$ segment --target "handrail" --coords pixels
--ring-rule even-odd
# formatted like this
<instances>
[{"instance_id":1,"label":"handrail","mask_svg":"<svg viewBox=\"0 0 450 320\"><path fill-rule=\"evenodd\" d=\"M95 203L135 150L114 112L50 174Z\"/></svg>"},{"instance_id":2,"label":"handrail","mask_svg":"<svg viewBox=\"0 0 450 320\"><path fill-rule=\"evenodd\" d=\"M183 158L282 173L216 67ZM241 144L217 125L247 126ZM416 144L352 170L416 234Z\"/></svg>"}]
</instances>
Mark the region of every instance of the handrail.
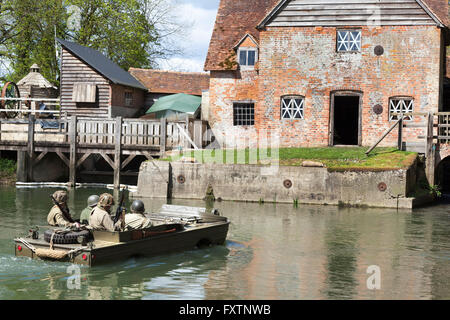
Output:
<instances>
[{"instance_id":1,"label":"handrail","mask_svg":"<svg viewBox=\"0 0 450 320\"><path fill-rule=\"evenodd\" d=\"M376 143L365 152L366 156L372 151L374 150L379 143L381 143L381 142L399 123L403 121L404 117L404 116L400 118L389 128L389 129Z\"/></svg>"}]
</instances>

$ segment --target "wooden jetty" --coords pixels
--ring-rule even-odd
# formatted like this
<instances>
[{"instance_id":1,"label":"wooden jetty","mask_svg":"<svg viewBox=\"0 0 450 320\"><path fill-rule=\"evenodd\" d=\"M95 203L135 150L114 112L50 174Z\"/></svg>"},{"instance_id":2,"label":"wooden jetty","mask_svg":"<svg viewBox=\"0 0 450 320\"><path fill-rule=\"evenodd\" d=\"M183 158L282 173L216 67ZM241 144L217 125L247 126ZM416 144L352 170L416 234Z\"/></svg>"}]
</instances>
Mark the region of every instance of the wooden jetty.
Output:
<instances>
[{"instance_id":1,"label":"wooden jetty","mask_svg":"<svg viewBox=\"0 0 450 320\"><path fill-rule=\"evenodd\" d=\"M206 122L199 120L173 121L169 122L165 119L158 120L126 119L119 117L112 119L79 117L75 115L68 117L58 111L19 110L30 115L24 119L0 119L0 150L18 151L18 180L24 182L32 182L34 166L49 153L56 153L69 169L69 186L75 186L77 179L77 170L90 155L98 154L110 165L114 173L114 186L119 189L121 171L137 156L145 156L149 161L156 157L163 157L167 151L179 149L201 148L208 143L206 136ZM42 121L52 121L57 124L57 128L42 129ZM51 113L59 119L53 120L39 118L35 116Z\"/></svg>"}]
</instances>

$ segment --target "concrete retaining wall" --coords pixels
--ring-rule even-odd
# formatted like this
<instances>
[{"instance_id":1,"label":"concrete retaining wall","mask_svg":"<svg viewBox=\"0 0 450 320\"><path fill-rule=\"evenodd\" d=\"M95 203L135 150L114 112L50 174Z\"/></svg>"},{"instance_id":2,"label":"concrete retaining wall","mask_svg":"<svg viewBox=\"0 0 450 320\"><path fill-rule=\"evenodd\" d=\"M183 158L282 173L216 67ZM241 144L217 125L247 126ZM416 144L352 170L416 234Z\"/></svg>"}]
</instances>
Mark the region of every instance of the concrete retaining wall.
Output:
<instances>
[{"instance_id":1,"label":"concrete retaining wall","mask_svg":"<svg viewBox=\"0 0 450 320\"><path fill-rule=\"evenodd\" d=\"M408 170L398 170L374 172L363 171L355 172L331 172L324 168L298 167L291 167L285 166L271 169L265 166L253 165L204 164L156 161L142 162L139 176L137 197L144 197L164 198L168 196L177 199L203 199L209 184L213 188L216 199L240 201L271 202L293 203L297 200L299 204L322 204L382 207L409 208L413 207L415 199L406 197L413 191L415 184L415 165ZM290 188L287 179L291 182Z\"/></svg>"}]
</instances>

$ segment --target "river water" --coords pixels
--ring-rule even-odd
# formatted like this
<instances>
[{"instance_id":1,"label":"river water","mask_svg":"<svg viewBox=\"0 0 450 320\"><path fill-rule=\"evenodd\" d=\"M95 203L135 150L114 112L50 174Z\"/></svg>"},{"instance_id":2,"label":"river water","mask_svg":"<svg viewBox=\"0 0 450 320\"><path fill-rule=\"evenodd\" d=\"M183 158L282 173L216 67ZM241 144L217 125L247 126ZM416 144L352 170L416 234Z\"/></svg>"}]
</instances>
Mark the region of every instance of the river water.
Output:
<instances>
[{"instance_id":1,"label":"river water","mask_svg":"<svg viewBox=\"0 0 450 320\"><path fill-rule=\"evenodd\" d=\"M13 238L18 235L25 235L30 226L46 224L46 215L51 205L49 195L56 189L17 189L13 187L2 187L0 193L0 299L228 299L274 299L450 299L450 201L426 208L409 211L382 209L339 208L334 206L303 206L225 202L214 204L231 222L226 245L169 254L157 257L132 259L95 268L81 267L77 269L69 263L53 263L14 257ZM88 195L108 191L101 189L78 189L70 193L69 205L73 213L83 210ZM157 211L165 201L161 200L144 200L147 210ZM206 206L203 201L177 201L172 204ZM73 277L78 274L81 278L78 286ZM375 289L368 288L368 284L375 284Z\"/></svg>"}]
</instances>

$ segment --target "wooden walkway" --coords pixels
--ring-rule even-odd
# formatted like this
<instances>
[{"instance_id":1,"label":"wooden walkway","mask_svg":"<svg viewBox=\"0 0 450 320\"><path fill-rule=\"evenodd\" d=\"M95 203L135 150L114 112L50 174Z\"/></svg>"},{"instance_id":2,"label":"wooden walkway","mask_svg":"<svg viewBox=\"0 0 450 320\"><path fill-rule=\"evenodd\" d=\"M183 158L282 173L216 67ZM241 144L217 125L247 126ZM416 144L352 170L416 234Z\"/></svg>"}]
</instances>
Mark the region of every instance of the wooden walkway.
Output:
<instances>
[{"instance_id":1,"label":"wooden walkway","mask_svg":"<svg viewBox=\"0 0 450 320\"><path fill-rule=\"evenodd\" d=\"M196 147L195 140L200 144L200 148L204 145L203 137L206 127L205 123L196 121L190 124L188 121L168 122L164 119L158 120L124 119L120 117L114 119L80 118L73 116L69 119L52 120L48 119L38 119L31 113L28 119L8 120L4 119L0 120L0 150L7 150L16 151L27 159L26 172L27 181L32 181L34 167L49 153L56 153L70 170L69 184L75 186L77 179L77 170L90 155L98 154L110 165L114 172L114 186L118 188L120 184L120 172L137 156L144 156L150 160L156 157L160 157L170 150ZM51 123L56 124L56 128L42 128ZM197 133L191 138L189 131Z\"/></svg>"}]
</instances>

